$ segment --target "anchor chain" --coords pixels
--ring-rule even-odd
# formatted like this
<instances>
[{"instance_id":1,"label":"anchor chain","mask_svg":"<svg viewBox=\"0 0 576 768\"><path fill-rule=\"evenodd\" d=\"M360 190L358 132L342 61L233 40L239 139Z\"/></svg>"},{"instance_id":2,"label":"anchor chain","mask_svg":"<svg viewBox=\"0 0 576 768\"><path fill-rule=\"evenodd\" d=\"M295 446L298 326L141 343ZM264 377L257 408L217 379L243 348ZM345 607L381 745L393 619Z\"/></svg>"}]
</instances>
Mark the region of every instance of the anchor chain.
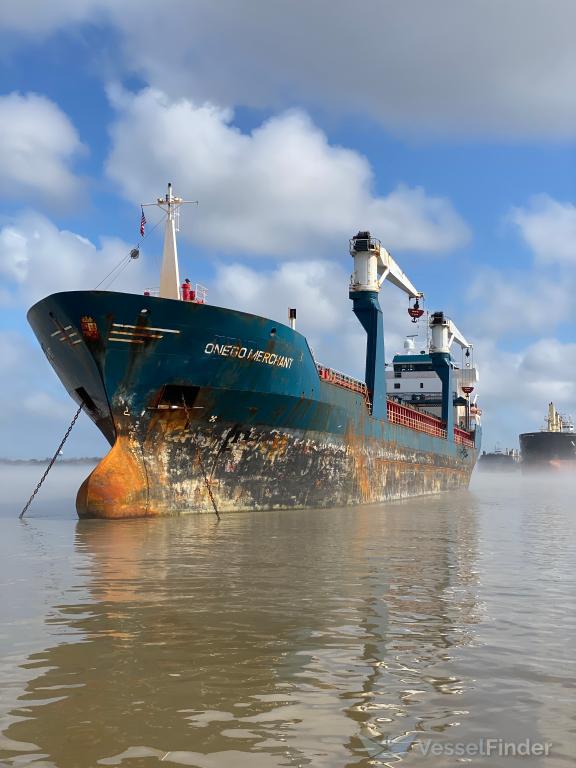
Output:
<instances>
[{"instance_id":1,"label":"anchor chain","mask_svg":"<svg viewBox=\"0 0 576 768\"><path fill-rule=\"evenodd\" d=\"M196 442L194 434L191 431L190 436L196 452L197 459L211 503L218 520L221 519L212 491L209 479L205 470L200 451ZM184 395L182 395L182 402L187 418L186 426L191 424L190 414L186 404Z\"/></svg>"},{"instance_id":2,"label":"anchor chain","mask_svg":"<svg viewBox=\"0 0 576 768\"><path fill-rule=\"evenodd\" d=\"M80 405L73 418L64 436L53 457L49 463L45 471L31 496L19 515L19 519L22 519L30 506L41 487L61 451L73 428L84 405Z\"/></svg>"}]
</instances>

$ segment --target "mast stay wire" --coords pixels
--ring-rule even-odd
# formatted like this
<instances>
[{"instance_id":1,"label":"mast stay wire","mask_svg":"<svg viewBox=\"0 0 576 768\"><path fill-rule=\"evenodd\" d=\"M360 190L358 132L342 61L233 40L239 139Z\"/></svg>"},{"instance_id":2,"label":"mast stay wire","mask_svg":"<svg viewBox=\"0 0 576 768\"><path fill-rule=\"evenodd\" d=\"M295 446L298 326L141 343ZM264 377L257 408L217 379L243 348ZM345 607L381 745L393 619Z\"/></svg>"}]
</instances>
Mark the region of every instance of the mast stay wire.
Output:
<instances>
[{"instance_id":1,"label":"mast stay wire","mask_svg":"<svg viewBox=\"0 0 576 768\"><path fill-rule=\"evenodd\" d=\"M118 270L117 274L108 282L107 287L110 287L129 263L135 259L131 254L135 251L139 251L140 247L144 240L152 234L159 225L163 222L164 218L160 218L145 235L141 236L134 247L128 255L124 255L118 264L111 270L104 277L94 288L94 290L99 288Z\"/></svg>"}]
</instances>

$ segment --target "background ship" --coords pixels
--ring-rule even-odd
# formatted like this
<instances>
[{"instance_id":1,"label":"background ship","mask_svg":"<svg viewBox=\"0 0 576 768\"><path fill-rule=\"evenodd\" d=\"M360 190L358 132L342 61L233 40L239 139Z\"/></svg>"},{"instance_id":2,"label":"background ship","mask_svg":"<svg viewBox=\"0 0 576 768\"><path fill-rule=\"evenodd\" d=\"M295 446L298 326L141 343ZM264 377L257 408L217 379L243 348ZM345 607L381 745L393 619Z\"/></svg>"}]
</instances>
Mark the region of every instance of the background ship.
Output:
<instances>
[{"instance_id":1,"label":"background ship","mask_svg":"<svg viewBox=\"0 0 576 768\"><path fill-rule=\"evenodd\" d=\"M526 471L541 470L563 470L576 471L576 436L573 423L571 418L562 416L558 413L553 403L550 403L546 420L546 427L540 431L520 434L521 463L522 469Z\"/></svg>"},{"instance_id":2,"label":"background ship","mask_svg":"<svg viewBox=\"0 0 576 768\"><path fill-rule=\"evenodd\" d=\"M478 470L484 472L513 472L519 469L519 453L517 449L513 449L502 451L497 446L493 452L489 452L483 451L478 460Z\"/></svg>"},{"instance_id":3,"label":"background ship","mask_svg":"<svg viewBox=\"0 0 576 768\"><path fill-rule=\"evenodd\" d=\"M417 301L422 297L380 242L363 231L349 241L355 268L348 292L355 312L367 335L365 382L316 363L305 337L295 330L295 311L288 326L267 318L206 304L201 291L181 297L176 242L176 221L182 200L173 196L170 184L167 195L155 203L167 213L159 296L90 291L60 293L45 298L29 310L28 319L44 351L67 390L105 435L112 448L81 486L76 501L80 517L119 518L180 513L297 507L319 507L377 502L467 486L480 444L480 410L470 398L478 373L471 362L459 369L450 351L455 342L470 356L470 344L442 311L430 316L430 344L419 353L409 348L394 358L391 372L385 371L383 323L378 294L385 278L400 288L416 303L408 310L415 321L424 314Z\"/></svg>"}]
</instances>

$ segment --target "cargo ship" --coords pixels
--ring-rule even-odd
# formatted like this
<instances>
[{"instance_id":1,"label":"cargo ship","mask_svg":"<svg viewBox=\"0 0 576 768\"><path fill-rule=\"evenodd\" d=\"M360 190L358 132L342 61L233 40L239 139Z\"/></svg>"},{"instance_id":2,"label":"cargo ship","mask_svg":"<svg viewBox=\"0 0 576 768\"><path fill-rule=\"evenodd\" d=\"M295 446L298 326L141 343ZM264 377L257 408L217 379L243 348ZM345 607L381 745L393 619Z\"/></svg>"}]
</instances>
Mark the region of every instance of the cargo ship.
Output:
<instances>
[{"instance_id":1,"label":"cargo ship","mask_svg":"<svg viewBox=\"0 0 576 768\"><path fill-rule=\"evenodd\" d=\"M295 310L287 324L245 312L210 305L201 286L192 291L180 285L176 238L178 212L185 201L173 195L170 184L166 195L155 202L166 217L159 295L149 290L142 295L96 290L55 293L32 306L27 317L48 359L66 389L109 441L111 449L81 485L75 501L79 517L112 519L192 513L322 507L367 504L467 487L481 443L480 409L470 396L478 373L473 365L459 368L451 351L456 343L469 358L471 345L442 311L429 314L428 343L424 350L405 349L385 371L383 318L378 295L385 279L407 293L412 321L423 322L422 296L385 248L368 232L360 232L348 242L354 266L349 289L352 309L366 333L365 379L361 381L317 362L305 337L296 330Z\"/></svg>"},{"instance_id":2,"label":"cargo ship","mask_svg":"<svg viewBox=\"0 0 576 768\"><path fill-rule=\"evenodd\" d=\"M519 468L519 454L517 449L512 449L503 451L497 448L492 452L483 451L478 460L478 470L484 472L516 472Z\"/></svg>"},{"instance_id":3,"label":"cargo ship","mask_svg":"<svg viewBox=\"0 0 576 768\"><path fill-rule=\"evenodd\" d=\"M523 471L528 472L543 470L576 472L576 435L572 419L559 414L553 403L550 403L545 427L539 431L520 434L521 466Z\"/></svg>"}]
</instances>

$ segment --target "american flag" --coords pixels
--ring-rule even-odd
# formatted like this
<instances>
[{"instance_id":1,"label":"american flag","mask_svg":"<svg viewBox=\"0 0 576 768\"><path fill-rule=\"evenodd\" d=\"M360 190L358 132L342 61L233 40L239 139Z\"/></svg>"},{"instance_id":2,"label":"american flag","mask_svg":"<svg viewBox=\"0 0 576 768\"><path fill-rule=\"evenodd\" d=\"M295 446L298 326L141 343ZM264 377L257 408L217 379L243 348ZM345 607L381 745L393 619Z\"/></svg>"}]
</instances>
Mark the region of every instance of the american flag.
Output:
<instances>
[{"instance_id":1,"label":"american flag","mask_svg":"<svg viewBox=\"0 0 576 768\"><path fill-rule=\"evenodd\" d=\"M146 218L142 207L141 209L142 213L141 212L140 229L140 235L143 237L145 233Z\"/></svg>"}]
</instances>

